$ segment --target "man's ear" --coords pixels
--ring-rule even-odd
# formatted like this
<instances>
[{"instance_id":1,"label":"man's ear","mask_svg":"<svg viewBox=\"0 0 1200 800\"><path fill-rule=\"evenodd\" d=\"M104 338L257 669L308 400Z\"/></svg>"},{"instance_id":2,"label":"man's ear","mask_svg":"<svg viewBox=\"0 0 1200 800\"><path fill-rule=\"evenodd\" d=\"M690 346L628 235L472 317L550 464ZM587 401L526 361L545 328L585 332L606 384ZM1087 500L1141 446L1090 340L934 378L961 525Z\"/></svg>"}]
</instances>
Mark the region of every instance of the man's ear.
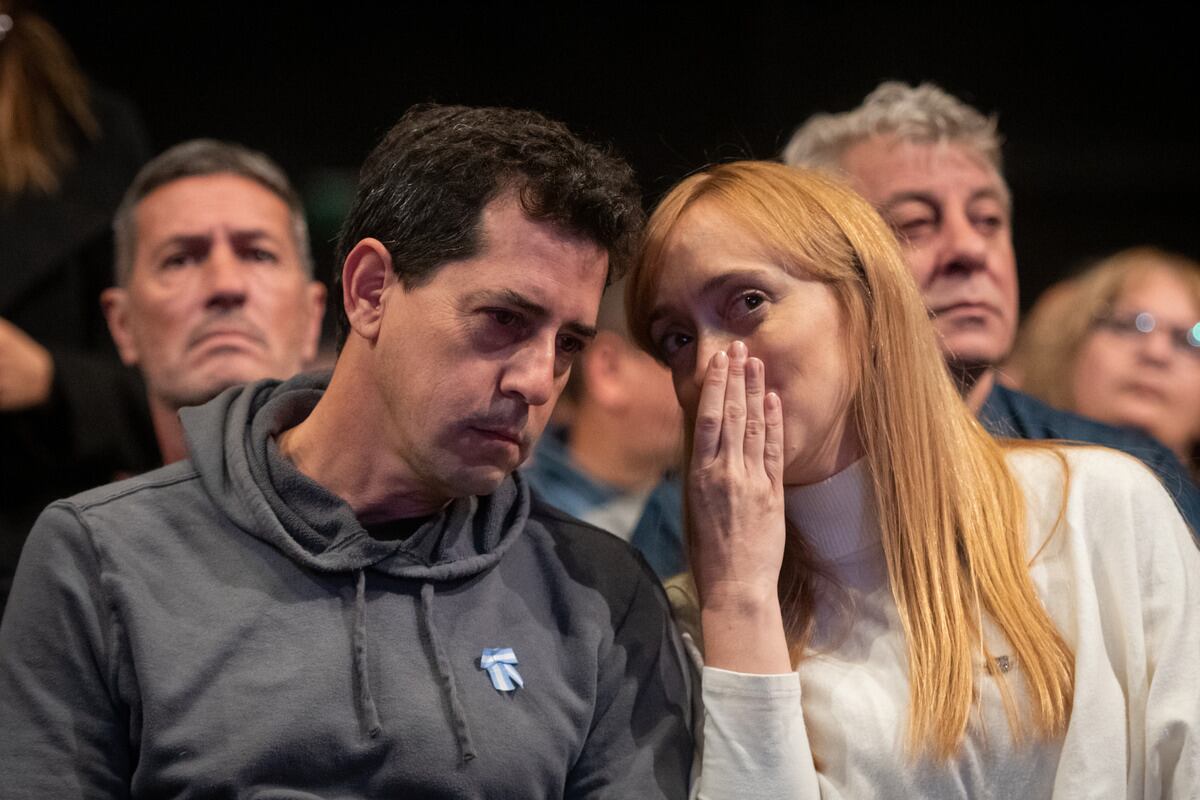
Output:
<instances>
[{"instance_id":1,"label":"man's ear","mask_svg":"<svg viewBox=\"0 0 1200 800\"><path fill-rule=\"evenodd\" d=\"M130 322L129 295L126 289L119 287L111 287L101 292L100 302L110 332L122 362L128 366L138 365L139 358L138 351Z\"/></svg>"},{"instance_id":2,"label":"man's ear","mask_svg":"<svg viewBox=\"0 0 1200 800\"><path fill-rule=\"evenodd\" d=\"M321 333L321 327L326 308L327 289L321 281L313 280L306 286L304 301L307 305L308 318L308 328L302 352L303 364L310 364L316 360Z\"/></svg>"},{"instance_id":3,"label":"man's ear","mask_svg":"<svg viewBox=\"0 0 1200 800\"><path fill-rule=\"evenodd\" d=\"M619 407L623 401L625 389L621 381L623 350L625 344L618 335L610 331L600 331L585 350L580 364L583 374L583 392L586 397L586 402L593 402L605 408Z\"/></svg>"},{"instance_id":4,"label":"man's ear","mask_svg":"<svg viewBox=\"0 0 1200 800\"><path fill-rule=\"evenodd\" d=\"M382 316L382 298L384 291L398 280L393 270L391 254L383 244L374 238L366 238L357 243L347 256L343 266L342 279L343 306L353 333L373 342L378 337Z\"/></svg>"}]
</instances>

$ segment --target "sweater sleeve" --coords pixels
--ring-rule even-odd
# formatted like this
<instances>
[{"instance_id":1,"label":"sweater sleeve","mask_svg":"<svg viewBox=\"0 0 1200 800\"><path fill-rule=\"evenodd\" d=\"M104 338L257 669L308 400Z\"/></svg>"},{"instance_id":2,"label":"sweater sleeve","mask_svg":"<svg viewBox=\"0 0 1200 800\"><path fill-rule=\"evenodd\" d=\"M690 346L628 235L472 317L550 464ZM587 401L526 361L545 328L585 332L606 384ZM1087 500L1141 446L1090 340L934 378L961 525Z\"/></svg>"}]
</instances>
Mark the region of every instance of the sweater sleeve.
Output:
<instances>
[{"instance_id":1,"label":"sweater sleeve","mask_svg":"<svg viewBox=\"0 0 1200 800\"><path fill-rule=\"evenodd\" d=\"M801 692L798 674L753 675L703 666L701 678L703 711L697 736L699 770L690 795L696 800L771 800L782 798L818 798L820 794L800 704Z\"/></svg>"},{"instance_id":2,"label":"sweater sleeve","mask_svg":"<svg viewBox=\"0 0 1200 800\"><path fill-rule=\"evenodd\" d=\"M796 799L821 797L801 704L801 687L798 673L771 675L747 674L704 666L701 649L703 640L694 584L687 574L668 580L667 591L677 623L683 631L683 641L701 686L693 716L696 748L690 797L694 800L721 800Z\"/></svg>"},{"instance_id":3,"label":"sweater sleeve","mask_svg":"<svg viewBox=\"0 0 1200 800\"><path fill-rule=\"evenodd\" d=\"M597 705L584 747L568 775L564 796L572 798L685 798L692 753L689 694L683 653L664 593L648 567L641 563L629 605L617 621L611 644L602 655L597 680Z\"/></svg>"},{"instance_id":4,"label":"sweater sleeve","mask_svg":"<svg viewBox=\"0 0 1200 800\"><path fill-rule=\"evenodd\" d=\"M99 563L89 534L72 507L59 503L48 508L39 519L25 546L0 631L0 758L5 798L120 798L129 796L131 763L129 715L117 698L112 627L102 590Z\"/></svg>"}]
</instances>

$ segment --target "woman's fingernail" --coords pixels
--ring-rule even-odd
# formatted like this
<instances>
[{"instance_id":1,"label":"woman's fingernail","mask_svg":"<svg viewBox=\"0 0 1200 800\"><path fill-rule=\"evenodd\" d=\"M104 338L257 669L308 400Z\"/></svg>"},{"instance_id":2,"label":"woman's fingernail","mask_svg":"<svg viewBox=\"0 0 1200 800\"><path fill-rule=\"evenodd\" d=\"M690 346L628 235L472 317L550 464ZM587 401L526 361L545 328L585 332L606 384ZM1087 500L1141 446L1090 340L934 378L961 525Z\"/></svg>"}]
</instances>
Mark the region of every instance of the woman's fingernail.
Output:
<instances>
[{"instance_id":1,"label":"woman's fingernail","mask_svg":"<svg viewBox=\"0 0 1200 800\"><path fill-rule=\"evenodd\" d=\"M726 353L722 351L718 351L713 357L711 362L714 367L722 368L726 366L728 361L728 357Z\"/></svg>"},{"instance_id":2,"label":"woman's fingernail","mask_svg":"<svg viewBox=\"0 0 1200 800\"><path fill-rule=\"evenodd\" d=\"M737 357L741 358L746 356L747 350L744 342L739 340L732 343L730 350L730 355L733 357Z\"/></svg>"}]
</instances>

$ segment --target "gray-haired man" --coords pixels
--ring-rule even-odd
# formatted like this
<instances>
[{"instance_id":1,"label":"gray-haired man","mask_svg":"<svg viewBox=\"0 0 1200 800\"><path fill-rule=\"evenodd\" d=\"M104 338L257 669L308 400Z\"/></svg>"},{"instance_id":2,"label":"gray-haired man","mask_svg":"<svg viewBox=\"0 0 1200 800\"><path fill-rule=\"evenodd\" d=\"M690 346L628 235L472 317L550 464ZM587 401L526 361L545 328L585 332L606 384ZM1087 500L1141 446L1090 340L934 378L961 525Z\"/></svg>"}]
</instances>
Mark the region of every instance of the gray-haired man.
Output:
<instances>
[{"instance_id":1,"label":"gray-haired man","mask_svg":"<svg viewBox=\"0 0 1200 800\"><path fill-rule=\"evenodd\" d=\"M284 172L266 156L235 144L197 139L175 146L144 165L126 190L114 222L117 287L103 291L101 301L121 360L140 369L143 382L103 368L89 358L73 357L56 367L55 389L44 410L10 420L4 462L7 493L0 500L0 612L4 606L25 536L40 509L57 497L113 479L118 471L140 471L187 456L178 409L202 403L232 385L268 377L289 378L315 355L324 307L325 288L314 280L303 209Z\"/></svg>"},{"instance_id":2,"label":"gray-haired man","mask_svg":"<svg viewBox=\"0 0 1200 800\"><path fill-rule=\"evenodd\" d=\"M175 146L144 165L127 191L114 221L117 286L104 291L102 301L109 327L123 362L140 367L146 382L152 419L164 464L187 456L178 409L203 403L230 386L264 378L288 378L314 359L324 310L325 286L312 278L312 262L302 204L281 169L266 156L232 143L195 139Z\"/></svg>"},{"instance_id":3,"label":"gray-haired man","mask_svg":"<svg viewBox=\"0 0 1200 800\"><path fill-rule=\"evenodd\" d=\"M1010 352L1015 336L1018 313L1017 275L1012 238L1012 200L1004 177L996 118L986 116L929 82L915 87L886 81L869 94L859 107L841 114L816 114L799 127L782 154L786 164L827 169L841 174L890 221L905 249L907 259L942 341L943 353L967 403L994 434L1034 439L1066 439L1100 444L1130 452L1154 469L1176 500L1194 532L1200 529L1200 494L1170 450L1146 436L1056 409L996 382L996 368Z\"/></svg>"}]
</instances>

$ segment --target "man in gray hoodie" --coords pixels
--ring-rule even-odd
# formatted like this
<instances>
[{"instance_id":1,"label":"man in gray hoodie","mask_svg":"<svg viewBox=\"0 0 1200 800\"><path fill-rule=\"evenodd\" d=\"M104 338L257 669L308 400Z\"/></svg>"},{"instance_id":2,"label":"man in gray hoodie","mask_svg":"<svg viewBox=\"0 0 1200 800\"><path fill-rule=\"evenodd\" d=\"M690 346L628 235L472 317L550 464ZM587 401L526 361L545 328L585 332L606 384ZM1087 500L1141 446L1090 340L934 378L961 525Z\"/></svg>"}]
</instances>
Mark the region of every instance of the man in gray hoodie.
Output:
<instances>
[{"instance_id":1,"label":"man in gray hoodie","mask_svg":"<svg viewBox=\"0 0 1200 800\"><path fill-rule=\"evenodd\" d=\"M206 405L182 412L191 460L54 504L43 513L26 546L0 633L0 766L5 797L684 797L692 750L683 667L665 599L651 570L624 542L543 506L515 471L541 432L576 354L592 337L602 288L625 267L643 213L629 166L535 113L426 105L409 111L368 158L340 243L343 346L333 374L231 388Z\"/></svg>"}]
</instances>

